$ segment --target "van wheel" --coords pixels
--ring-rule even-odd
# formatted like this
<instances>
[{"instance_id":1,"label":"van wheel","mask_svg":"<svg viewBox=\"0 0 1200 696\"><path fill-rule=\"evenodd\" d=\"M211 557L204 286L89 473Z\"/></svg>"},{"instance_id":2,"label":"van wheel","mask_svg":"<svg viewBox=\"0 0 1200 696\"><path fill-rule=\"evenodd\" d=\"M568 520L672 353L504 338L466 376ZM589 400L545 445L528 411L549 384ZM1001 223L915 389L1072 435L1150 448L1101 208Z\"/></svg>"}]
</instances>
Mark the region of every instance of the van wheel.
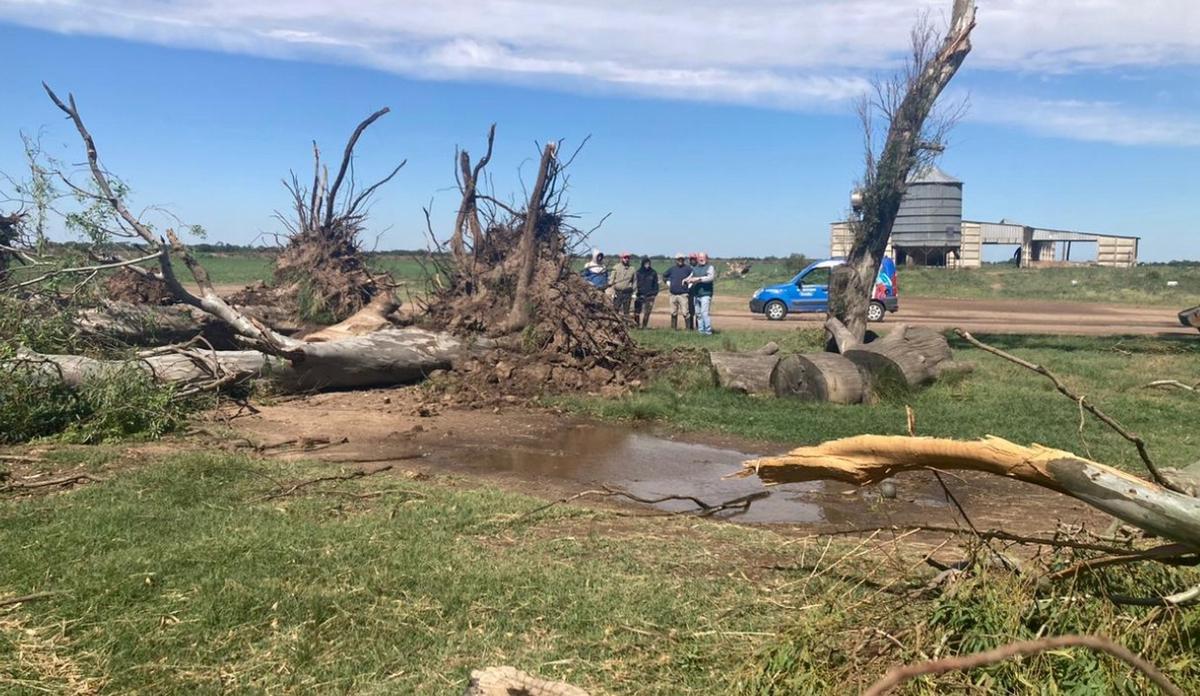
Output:
<instances>
[{"instance_id":1,"label":"van wheel","mask_svg":"<svg viewBox=\"0 0 1200 696\"><path fill-rule=\"evenodd\" d=\"M774 300L767 303L764 309L764 313L769 320L776 321L783 320L786 316L788 311L786 306L782 301Z\"/></svg>"},{"instance_id":2,"label":"van wheel","mask_svg":"<svg viewBox=\"0 0 1200 696\"><path fill-rule=\"evenodd\" d=\"M881 303L877 301L873 301L868 305L867 316L868 321L873 322L880 322L884 319L886 312L885 306Z\"/></svg>"}]
</instances>

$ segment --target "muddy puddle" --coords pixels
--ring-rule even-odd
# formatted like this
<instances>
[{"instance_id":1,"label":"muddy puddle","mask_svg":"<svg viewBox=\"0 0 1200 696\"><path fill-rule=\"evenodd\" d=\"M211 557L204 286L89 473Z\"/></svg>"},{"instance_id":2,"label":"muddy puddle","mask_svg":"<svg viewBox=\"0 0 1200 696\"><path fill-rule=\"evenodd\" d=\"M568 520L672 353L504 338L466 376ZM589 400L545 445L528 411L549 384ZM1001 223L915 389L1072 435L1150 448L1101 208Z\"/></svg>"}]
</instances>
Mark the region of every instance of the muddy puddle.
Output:
<instances>
[{"instance_id":1,"label":"muddy puddle","mask_svg":"<svg viewBox=\"0 0 1200 696\"><path fill-rule=\"evenodd\" d=\"M754 501L749 510L724 512L717 515L749 523L809 523L829 521L820 499L831 495L825 483L817 482L764 487L756 478L724 478L742 469L741 464L755 454L666 438L627 427L592 424L572 424L548 432L508 434L503 445L470 444L470 455L458 460L459 467L473 472L509 476L527 481L568 484L581 491L606 486L627 491L644 499L671 495L695 497L711 505L754 493L767 492L767 497ZM654 504L655 508L671 511L692 510L696 505L687 501L672 500ZM941 501L923 500L926 504L939 505Z\"/></svg>"}]
</instances>

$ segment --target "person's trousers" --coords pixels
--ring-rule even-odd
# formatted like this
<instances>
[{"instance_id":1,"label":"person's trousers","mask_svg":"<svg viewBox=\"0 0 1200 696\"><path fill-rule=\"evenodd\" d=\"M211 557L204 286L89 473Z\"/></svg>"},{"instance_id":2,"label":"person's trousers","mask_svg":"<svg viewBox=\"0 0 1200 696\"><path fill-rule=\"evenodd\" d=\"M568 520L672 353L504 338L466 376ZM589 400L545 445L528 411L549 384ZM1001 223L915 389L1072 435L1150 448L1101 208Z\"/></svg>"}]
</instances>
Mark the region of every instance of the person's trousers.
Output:
<instances>
[{"instance_id":1,"label":"person's trousers","mask_svg":"<svg viewBox=\"0 0 1200 696\"><path fill-rule=\"evenodd\" d=\"M695 312L695 325L698 332L704 335L712 335L712 328L710 314L712 296L697 296L694 298Z\"/></svg>"},{"instance_id":2,"label":"person's trousers","mask_svg":"<svg viewBox=\"0 0 1200 696\"><path fill-rule=\"evenodd\" d=\"M620 316L625 317L630 314L630 308L633 294L633 290L621 290L619 289L614 291L614 307Z\"/></svg>"},{"instance_id":3,"label":"person's trousers","mask_svg":"<svg viewBox=\"0 0 1200 696\"><path fill-rule=\"evenodd\" d=\"M688 294L684 293L682 294L670 294L670 301L671 317L677 317L681 314L690 318L691 310Z\"/></svg>"},{"instance_id":4,"label":"person's trousers","mask_svg":"<svg viewBox=\"0 0 1200 696\"><path fill-rule=\"evenodd\" d=\"M656 295L650 295L644 296L640 295L636 297L634 305L634 319L641 315L641 328L647 328L651 312L655 303Z\"/></svg>"}]
</instances>

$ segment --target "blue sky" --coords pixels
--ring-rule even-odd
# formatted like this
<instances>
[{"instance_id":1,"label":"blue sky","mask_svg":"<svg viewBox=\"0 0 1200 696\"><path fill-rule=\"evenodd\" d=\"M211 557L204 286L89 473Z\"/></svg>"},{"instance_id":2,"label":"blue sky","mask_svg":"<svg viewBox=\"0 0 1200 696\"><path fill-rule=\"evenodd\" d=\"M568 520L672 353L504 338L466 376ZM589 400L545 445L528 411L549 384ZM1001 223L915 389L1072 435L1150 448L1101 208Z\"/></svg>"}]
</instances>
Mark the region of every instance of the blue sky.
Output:
<instances>
[{"instance_id":1,"label":"blue sky","mask_svg":"<svg viewBox=\"0 0 1200 696\"><path fill-rule=\"evenodd\" d=\"M572 168L572 207L586 224L613 213L596 237L602 248L662 253L702 247L717 255L827 254L828 222L842 214L861 165L861 143L851 101L873 76L896 68L913 20L924 6L939 18L950 2L859 0L710 2L598 0L480 0L468 6L426 0L353 2L192 0L0 0L0 63L6 66L6 105L0 112L0 171L20 174L20 132L41 133L45 148L68 163L82 160L79 142L41 91L39 81L74 93L108 166L132 184L134 207L160 206L208 229L212 240L243 243L280 230L271 213L288 205L280 180L291 169L308 172L312 139L333 159L357 121L384 104L393 108L360 142L357 170L363 180L409 160L372 209L371 227L382 248L424 247L424 206L433 205L435 231L446 233L454 206L453 152L458 145L478 154L491 121L499 124L493 171L497 192L519 191L518 171L530 177L536 142L561 137L569 149L590 134L591 140ZM1143 236L1143 259L1200 258L1200 237L1193 203L1200 189L1200 4L1189 0L981 1L974 50L952 87L953 96L970 95L970 108L940 166L964 180L965 215L975 220L1007 218L1041 226Z\"/></svg>"}]
</instances>

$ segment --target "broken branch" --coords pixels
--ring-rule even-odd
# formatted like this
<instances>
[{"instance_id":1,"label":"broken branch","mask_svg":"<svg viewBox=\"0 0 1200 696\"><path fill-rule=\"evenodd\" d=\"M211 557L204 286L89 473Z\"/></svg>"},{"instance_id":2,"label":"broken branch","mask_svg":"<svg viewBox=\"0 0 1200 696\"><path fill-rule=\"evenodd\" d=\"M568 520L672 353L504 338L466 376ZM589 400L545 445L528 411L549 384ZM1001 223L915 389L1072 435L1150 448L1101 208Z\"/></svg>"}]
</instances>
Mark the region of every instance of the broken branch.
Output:
<instances>
[{"instance_id":1,"label":"broken branch","mask_svg":"<svg viewBox=\"0 0 1200 696\"><path fill-rule=\"evenodd\" d=\"M864 692L863 696L881 696L906 681L921 676L942 674L953 671L966 671L993 664L1016 657L1069 647L1084 647L1109 654L1141 672L1164 693L1170 696L1183 696L1183 692L1153 665L1126 648L1100 636L1088 635L1067 635L1012 643L990 650L962 656L950 657L894 667L881 679Z\"/></svg>"}]
</instances>

